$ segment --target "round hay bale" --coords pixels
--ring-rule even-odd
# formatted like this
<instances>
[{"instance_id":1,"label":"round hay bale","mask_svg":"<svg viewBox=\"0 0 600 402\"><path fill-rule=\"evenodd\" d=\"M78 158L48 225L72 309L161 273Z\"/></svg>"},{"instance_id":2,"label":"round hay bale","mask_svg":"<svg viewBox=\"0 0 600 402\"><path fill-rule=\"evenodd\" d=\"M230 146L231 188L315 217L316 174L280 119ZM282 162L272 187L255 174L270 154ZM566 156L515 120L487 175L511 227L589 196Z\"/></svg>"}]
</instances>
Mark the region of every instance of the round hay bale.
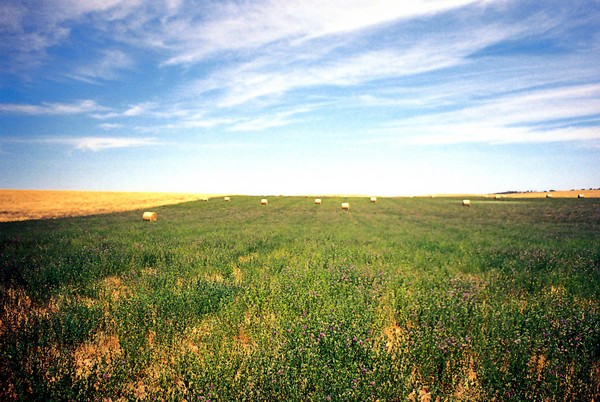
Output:
<instances>
[{"instance_id":1,"label":"round hay bale","mask_svg":"<svg viewBox=\"0 0 600 402\"><path fill-rule=\"evenodd\" d=\"M341 209L344 210L348 211L350 208L350 204L346 202L345 202L341 204Z\"/></svg>"},{"instance_id":2,"label":"round hay bale","mask_svg":"<svg viewBox=\"0 0 600 402\"><path fill-rule=\"evenodd\" d=\"M374 203L377 202L377 197L370 197L370 202Z\"/></svg>"},{"instance_id":3,"label":"round hay bale","mask_svg":"<svg viewBox=\"0 0 600 402\"><path fill-rule=\"evenodd\" d=\"M577 198L581 199L585 198L585 195L583 194L578 194Z\"/></svg>"},{"instance_id":4,"label":"round hay bale","mask_svg":"<svg viewBox=\"0 0 600 402\"><path fill-rule=\"evenodd\" d=\"M143 221L149 221L156 222L157 220L157 213L155 212L144 212L143 215Z\"/></svg>"},{"instance_id":5,"label":"round hay bale","mask_svg":"<svg viewBox=\"0 0 600 402\"><path fill-rule=\"evenodd\" d=\"M316 198L314 201L315 204L317 205L321 205L321 200L320 198Z\"/></svg>"},{"instance_id":6,"label":"round hay bale","mask_svg":"<svg viewBox=\"0 0 600 402\"><path fill-rule=\"evenodd\" d=\"M547 199L554 197L550 194L546 194L545 197L545 198L549 198Z\"/></svg>"},{"instance_id":7,"label":"round hay bale","mask_svg":"<svg viewBox=\"0 0 600 402\"><path fill-rule=\"evenodd\" d=\"M502 197L501 195L495 195L494 198L495 200L499 200L503 198Z\"/></svg>"},{"instance_id":8,"label":"round hay bale","mask_svg":"<svg viewBox=\"0 0 600 402\"><path fill-rule=\"evenodd\" d=\"M260 200L261 205L268 205L268 200L266 199L261 199L261 202Z\"/></svg>"},{"instance_id":9,"label":"round hay bale","mask_svg":"<svg viewBox=\"0 0 600 402\"><path fill-rule=\"evenodd\" d=\"M470 207L471 205L471 201L469 200L462 200L462 204L463 206L467 206Z\"/></svg>"},{"instance_id":10,"label":"round hay bale","mask_svg":"<svg viewBox=\"0 0 600 402\"><path fill-rule=\"evenodd\" d=\"M225 202L230 202L231 200L229 196L225 196L224 199Z\"/></svg>"}]
</instances>

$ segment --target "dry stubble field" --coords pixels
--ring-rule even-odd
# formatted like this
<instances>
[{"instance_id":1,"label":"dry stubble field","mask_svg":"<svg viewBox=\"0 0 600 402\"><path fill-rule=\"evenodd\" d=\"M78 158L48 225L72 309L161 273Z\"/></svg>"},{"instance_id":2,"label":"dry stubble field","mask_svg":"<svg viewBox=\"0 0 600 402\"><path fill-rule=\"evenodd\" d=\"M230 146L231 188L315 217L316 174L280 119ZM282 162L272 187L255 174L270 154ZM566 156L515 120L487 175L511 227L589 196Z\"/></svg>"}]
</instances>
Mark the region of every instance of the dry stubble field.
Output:
<instances>
[{"instance_id":1,"label":"dry stubble field","mask_svg":"<svg viewBox=\"0 0 600 402\"><path fill-rule=\"evenodd\" d=\"M109 213L148 208L164 205L174 204L206 198L205 194L127 192L60 191L22 190L0 190L0 222L58 218L74 216L80 216Z\"/></svg>"}]
</instances>

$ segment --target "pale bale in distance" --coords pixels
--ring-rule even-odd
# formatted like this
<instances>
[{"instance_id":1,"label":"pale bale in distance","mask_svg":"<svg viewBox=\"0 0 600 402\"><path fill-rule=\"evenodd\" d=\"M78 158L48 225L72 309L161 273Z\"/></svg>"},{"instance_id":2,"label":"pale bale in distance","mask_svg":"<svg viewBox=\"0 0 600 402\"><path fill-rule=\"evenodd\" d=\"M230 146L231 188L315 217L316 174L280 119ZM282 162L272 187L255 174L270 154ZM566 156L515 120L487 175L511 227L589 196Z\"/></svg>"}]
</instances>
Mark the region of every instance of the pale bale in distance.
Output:
<instances>
[{"instance_id":1,"label":"pale bale in distance","mask_svg":"<svg viewBox=\"0 0 600 402\"><path fill-rule=\"evenodd\" d=\"M469 200L463 200L462 203L463 206L469 206L470 208L471 204L471 201Z\"/></svg>"},{"instance_id":2,"label":"pale bale in distance","mask_svg":"<svg viewBox=\"0 0 600 402\"><path fill-rule=\"evenodd\" d=\"M551 194L547 194L546 193L545 198L552 198L552 195Z\"/></svg>"},{"instance_id":3,"label":"pale bale in distance","mask_svg":"<svg viewBox=\"0 0 600 402\"><path fill-rule=\"evenodd\" d=\"M577 198L581 199L586 197L585 196L584 194L583 194L578 194Z\"/></svg>"},{"instance_id":4,"label":"pale bale in distance","mask_svg":"<svg viewBox=\"0 0 600 402\"><path fill-rule=\"evenodd\" d=\"M261 199L261 205L268 205L268 200L266 199Z\"/></svg>"},{"instance_id":5,"label":"pale bale in distance","mask_svg":"<svg viewBox=\"0 0 600 402\"><path fill-rule=\"evenodd\" d=\"M143 215L143 221L151 221L156 222L157 220L157 213L155 212L144 212Z\"/></svg>"},{"instance_id":6,"label":"pale bale in distance","mask_svg":"<svg viewBox=\"0 0 600 402\"><path fill-rule=\"evenodd\" d=\"M341 204L341 209L343 210L347 210L345 211L349 210L350 206L350 204L346 202Z\"/></svg>"},{"instance_id":7,"label":"pale bale in distance","mask_svg":"<svg viewBox=\"0 0 600 402\"><path fill-rule=\"evenodd\" d=\"M377 202L377 197L370 197L370 202L374 203Z\"/></svg>"},{"instance_id":8,"label":"pale bale in distance","mask_svg":"<svg viewBox=\"0 0 600 402\"><path fill-rule=\"evenodd\" d=\"M314 201L315 204L317 205L321 205L321 200L320 198L316 198Z\"/></svg>"},{"instance_id":9,"label":"pale bale in distance","mask_svg":"<svg viewBox=\"0 0 600 402\"><path fill-rule=\"evenodd\" d=\"M495 200L499 200L503 198L502 197L501 195L495 195L494 198Z\"/></svg>"},{"instance_id":10,"label":"pale bale in distance","mask_svg":"<svg viewBox=\"0 0 600 402\"><path fill-rule=\"evenodd\" d=\"M224 201L226 202L230 202L231 200L229 196L225 196L227 197L224 197Z\"/></svg>"}]
</instances>

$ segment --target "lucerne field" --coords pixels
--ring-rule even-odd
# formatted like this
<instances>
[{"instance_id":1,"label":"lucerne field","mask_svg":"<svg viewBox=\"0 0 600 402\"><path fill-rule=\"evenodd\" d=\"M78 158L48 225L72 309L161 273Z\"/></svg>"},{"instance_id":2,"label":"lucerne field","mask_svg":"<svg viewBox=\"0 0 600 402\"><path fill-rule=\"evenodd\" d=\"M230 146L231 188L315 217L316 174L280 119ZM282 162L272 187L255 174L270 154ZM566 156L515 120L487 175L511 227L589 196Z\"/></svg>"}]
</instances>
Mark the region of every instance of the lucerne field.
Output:
<instances>
[{"instance_id":1,"label":"lucerne field","mask_svg":"<svg viewBox=\"0 0 600 402\"><path fill-rule=\"evenodd\" d=\"M268 197L268 205L260 205L261 197L232 196L229 203L220 198L156 207L157 222L142 221L142 210L82 217L0 223L0 400L177 400L200 401L256 400L325 401L547 401L598 400L600 389L600 199L471 199L471 207L461 206L461 198L395 198L323 197L319 206L309 197ZM340 208L342 201L351 204L347 212Z\"/></svg>"}]
</instances>

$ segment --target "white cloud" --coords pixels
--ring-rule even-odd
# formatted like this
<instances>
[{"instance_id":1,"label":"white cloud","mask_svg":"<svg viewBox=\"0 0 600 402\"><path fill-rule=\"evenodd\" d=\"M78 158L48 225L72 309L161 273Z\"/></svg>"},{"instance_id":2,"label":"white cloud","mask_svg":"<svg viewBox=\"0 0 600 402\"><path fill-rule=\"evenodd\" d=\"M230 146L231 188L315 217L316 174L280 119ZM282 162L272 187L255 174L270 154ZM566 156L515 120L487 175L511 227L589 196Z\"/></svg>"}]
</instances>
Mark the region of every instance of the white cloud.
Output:
<instances>
[{"instance_id":1,"label":"white cloud","mask_svg":"<svg viewBox=\"0 0 600 402\"><path fill-rule=\"evenodd\" d=\"M115 79L124 70L140 65L123 49L119 49L119 42L157 49L166 64L185 65L209 61L198 70L191 69L186 79L201 71L203 78L176 94L162 94L152 100L128 103L120 110L105 108L90 100L72 103L0 104L0 113L47 115L88 113L104 120L152 117L158 127L178 129L223 127L231 131L255 131L292 124L299 104L307 104L306 95L333 103L337 100L326 87L357 88L353 99L371 106L406 106L414 111L421 107L421 116L395 122L385 127L401 130L411 127L423 137L441 141L443 126L453 128L447 141L472 141L475 135L460 135L459 130L470 132L487 127L488 138L501 137L494 130L512 129L506 138L522 138L534 128L515 129L515 125L521 126L558 119L581 118L598 112L598 88L575 88L498 97L499 85L511 86L516 80L505 80L509 69L499 80L496 66L486 71L496 74L487 81L480 80L474 68L480 66L470 57L476 52L503 41L537 35L561 24L561 16L548 16L543 12L517 20L479 18L479 12L486 7L509 3L501 1L465 0L416 0L372 2L367 0L299 1L211 2L199 4L176 0L150 4L137 0L90 1L62 0L56 2L56 13L49 13L43 4L38 13L16 1L0 7L0 14L7 17L1 29L22 38L38 34L39 42L28 45L30 49L44 49L62 41L73 27L83 24L103 40L112 40L110 49L100 50L98 60L71 70L72 77L89 82ZM429 87L397 88L386 95L374 82L460 68L470 72L461 83L439 80ZM537 84L548 84L541 60L523 76L524 86L510 88L524 90L542 75ZM420 27L413 33L411 19L432 17L441 13L461 10L440 18L431 18L428 23L440 22L434 29ZM100 128L113 129L124 123L108 121ZM453 107L452 112L440 111L442 106ZM511 69L509 74L518 75L523 71ZM350 107L348 99L337 107ZM475 104L474 93L480 97Z\"/></svg>"},{"instance_id":2,"label":"white cloud","mask_svg":"<svg viewBox=\"0 0 600 402\"><path fill-rule=\"evenodd\" d=\"M45 102L39 105L29 104L14 104L6 103L0 104L0 114L16 114L39 115L63 115L80 114L98 112L107 110L106 108L98 104L92 100L83 100L76 103L66 104L68 103L49 103Z\"/></svg>"},{"instance_id":3,"label":"white cloud","mask_svg":"<svg viewBox=\"0 0 600 402\"><path fill-rule=\"evenodd\" d=\"M84 1L76 0L61 0L63 4L63 9L66 14L82 15L97 12L110 12L109 17L116 18L115 15L120 18L132 12L143 4L143 0L88 0Z\"/></svg>"},{"instance_id":4,"label":"white cloud","mask_svg":"<svg viewBox=\"0 0 600 402\"><path fill-rule=\"evenodd\" d=\"M306 107L294 109L279 112L269 115L243 119L227 128L230 131L261 131L269 128L285 126L293 123L296 121L292 117L296 115L309 112L313 110L313 107Z\"/></svg>"},{"instance_id":5,"label":"white cloud","mask_svg":"<svg viewBox=\"0 0 600 402\"><path fill-rule=\"evenodd\" d=\"M181 112L174 111L170 114L165 114L164 118L172 122L163 125L141 126L136 127L136 130L143 132L164 132L164 130L210 129L219 127L231 132L246 132L261 131L269 128L286 126L292 124L302 121L294 116L302 114L309 113L315 109L317 105L310 104L305 106L288 109L284 108L280 111L269 113L269 112L225 117L210 117L206 113L200 112L194 113L190 111L186 114L182 116Z\"/></svg>"},{"instance_id":6,"label":"white cloud","mask_svg":"<svg viewBox=\"0 0 600 402\"><path fill-rule=\"evenodd\" d=\"M167 118L170 122L165 124L146 126L143 125L135 126L135 130L139 132L154 133L159 133L163 134L167 130L174 131L178 130L201 129L209 129L220 126L225 126L234 124L240 120L239 118L218 118L196 117L177 119L175 115L173 118Z\"/></svg>"},{"instance_id":7,"label":"white cloud","mask_svg":"<svg viewBox=\"0 0 600 402\"><path fill-rule=\"evenodd\" d=\"M198 112L198 104L190 105L183 105L178 101L170 99L157 102L146 102L129 105L120 111L110 111L91 114L92 117L105 120L112 119L116 119L133 118L142 116L165 120L188 121L198 121L205 120L206 112Z\"/></svg>"},{"instance_id":8,"label":"white cloud","mask_svg":"<svg viewBox=\"0 0 600 402\"><path fill-rule=\"evenodd\" d=\"M369 0L295 1L280 0L252 2L215 4L211 19L198 22L194 17L181 18L168 23L164 26L164 33L172 47L177 49L177 55L168 60L166 64L188 64L200 61L212 53L232 50L255 49L274 42L285 41L292 44L325 36L356 31L400 19L405 19L447 11L470 4L482 2L477 0L454 0L442 1L420 0L407 0L403 1L387 0L374 2Z\"/></svg>"},{"instance_id":9,"label":"white cloud","mask_svg":"<svg viewBox=\"0 0 600 402\"><path fill-rule=\"evenodd\" d=\"M570 127L547 130L538 130L525 127L506 127L492 126L481 122L445 125L430 125L422 127L415 127L409 131L413 134L404 139L400 137L391 141L400 144L425 145L444 145L470 143L485 143L494 145L505 144L547 143L566 142L600 141L600 129L596 127Z\"/></svg>"},{"instance_id":10,"label":"white cloud","mask_svg":"<svg viewBox=\"0 0 600 402\"><path fill-rule=\"evenodd\" d=\"M579 118L600 113L600 84L591 84L587 85L574 85L526 91L515 94L495 97L487 101L460 110L436 115L437 121L446 122L484 120L489 124L508 126L525 125L549 121Z\"/></svg>"},{"instance_id":11,"label":"white cloud","mask_svg":"<svg viewBox=\"0 0 600 402\"><path fill-rule=\"evenodd\" d=\"M21 29L26 12L25 8L21 5L17 3L13 4L7 2L3 2L0 6L0 32L15 32Z\"/></svg>"},{"instance_id":12,"label":"white cloud","mask_svg":"<svg viewBox=\"0 0 600 402\"><path fill-rule=\"evenodd\" d=\"M392 51L373 51L362 54L350 55L334 61L321 60L321 63L306 65L277 66L274 58L273 65L265 66L255 70L246 66L218 71L208 78L197 82L193 86L199 93L214 92L218 93L216 103L219 107L230 107L240 105L261 98L272 96L280 96L292 90L321 86L346 86L357 85L373 80L418 73L449 66L458 61L437 52L428 53L428 49L413 49L403 53L396 53Z\"/></svg>"},{"instance_id":13,"label":"white cloud","mask_svg":"<svg viewBox=\"0 0 600 402\"><path fill-rule=\"evenodd\" d=\"M100 57L92 63L76 67L73 72L68 75L76 79L88 82L93 82L100 79L103 80L113 80L118 78L120 73L122 70L131 69L135 64L132 58L121 50L111 49L113 50L106 49L101 51Z\"/></svg>"},{"instance_id":14,"label":"white cloud","mask_svg":"<svg viewBox=\"0 0 600 402\"><path fill-rule=\"evenodd\" d=\"M114 123L102 123L104 124L100 124L99 127L105 130L111 130L121 128L124 126L122 124Z\"/></svg>"},{"instance_id":15,"label":"white cloud","mask_svg":"<svg viewBox=\"0 0 600 402\"><path fill-rule=\"evenodd\" d=\"M113 111L115 110L100 113L96 113L91 116L98 119L111 119L129 117L135 117L144 115L149 116L157 116L165 114L156 110L160 105L154 102L145 102L143 103L135 104L127 106L127 108L122 111Z\"/></svg>"},{"instance_id":16,"label":"white cloud","mask_svg":"<svg viewBox=\"0 0 600 402\"><path fill-rule=\"evenodd\" d=\"M147 107L143 105L139 104L138 105L134 105L132 106L124 112L123 111L123 116L137 116L142 114L146 112L147 111Z\"/></svg>"},{"instance_id":17,"label":"white cloud","mask_svg":"<svg viewBox=\"0 0 600 402\"><path fill-rule=\"evenodd\" d=\"M165 126L165 128L174 129L181 129L202 128L207 129L219 126L228 125L233 124L239 121L239 118L219 118L197 117L190 118L186 118L169 125Z\"/></svg>"},{"instance_id":18,"label":"white cloud","mask_svg":"<svg viewBox=\"0 0 600 402\"><path fill-rule=\"evenodd\" d=\"M69 145L73 147L77 150L98 152L109 149L138 147L149 146L156 146L164 144L153 138L116 137L100 137L90 136L88 137L62 137L46 138L34 140L34 142Z\"/></svg>"},{"instance_id":19,"label":"white cloud","mask_svg":"<svg viewBox=\"0 0 600 402\"><path fill-rule=\"evenodd\" d=\"M571 141L600 141L600 126L593 124L600 111L600 83L588 85L574 85L526 91L492 98L477 104L463 106L457 110L425 114L388 123L385 131L395 133L393 141L417 144L434 145L460 143L544 143ZM593 125L580 126L580 122Z\"/></svg>"},{"instance_id":20,"label":"white cloud","mask_svg":"<svg viewBox=\"0 0 600 402\"><path fill-rule=\"evenodd\" d=\"M135 138L95 137L81 137L83 138L65 139L61 141L65 143L74 145L76 149L80 150L99 151L116 148L126 148L146 146L155 146L160 144L155 138Z\"/></svg>"},{"instance_id":21,"label":"white cloud","mask_svg":"<svg viewBox=\"0 0 600 402\"><path fill-rule=\"evenodd\" d=\"M368 49L351 47L347 51L308 60L301 55L310 49L294 49L302 51L300 57L289 50L275 51L270 55L236 66L217 70L212 75L193 84L186 92L211 93L216 95L217 105L227 107L239 105L261 98L272 96L278 97L292 90L323 86L356 86L372 81L395 77L402 77L445 69L469 63L466 59L469 55L501 40L521 34L527 29L526 24L506 25L495 24L482 26L464 26L456 32L440 32L422 37L409 37L394 45L372 50Z\"/></svg>"},{"instance_id":22,"label":"white cloud","mask_svg":"<svg viewBox=\"0 0 600 402\"><path fill-rule=\"evenodd\" d=\"M43 136L38 137L22 138L18 137L8 138L3 138L2 141L8 143L44 144L66 145L76 150L89 151L95 152L110 149L165 145L167 143L159 141L155 138L149 137L117 137L95 136L67 137L55 136Z\"/></svg>"},{"instance_id":23,"label":"white cloud","mask_svg":"<svg viewBox=\"0 0 600 402\"><path fill-rule=\"evenodd\" d=\"M397 20L438 13L477 3L484 4L482 0L406 0L402 2L387 0L375 2L364 0L301 1L267 0L251 2L221 2L199 3L190 1L170 0L149 3L138 0L58 0L48 3L23 3L16 0L6 0L0 7L0 33L10 40L3 40L5 48L16 54L15 58L39 59L44 57L46 49L59 44L69 37L72 28L84 24L87 28L100 32L107 38L145 48L171 49L172 55L166 59L166 64L188 64L200 61L212 53L234 50L254 49L277 42L301 41L335 34L351 32ZM85 78L87 74L78 74Z\"/></svg>"},{"instance_id":24,"label":"white cloud","mask_svg":"<svg viewBox=\"0 0 600 402\"><path fill-rule=\"evenodd\" d=\"M87 30L103 31L104 39L118 40L118 24L125 21L132 26L140 30L147 28L140 25L141 20L146 21L162 15L164 7L159 2L154 10L150 6L146 12L143 1L137 0L58 0L47 2L24 2L17 0L4 0L0 6L0 62L0 71L25 76L32 70L49 61L48 49L64 44L70 36L73 28L84 25ZM81 71L76 71L73 75L81 79L108 78L112 78L113 70L107 65L101 65L99 70L94 70L92 66L81 67ZM118 68L122 68L124 61L117 61ZM10 56L5 59L1 57L3 53ZM176 6L170 8L176 11ZM174 5L173 1L167 2Z\"/></svg>"}]
</instances>

